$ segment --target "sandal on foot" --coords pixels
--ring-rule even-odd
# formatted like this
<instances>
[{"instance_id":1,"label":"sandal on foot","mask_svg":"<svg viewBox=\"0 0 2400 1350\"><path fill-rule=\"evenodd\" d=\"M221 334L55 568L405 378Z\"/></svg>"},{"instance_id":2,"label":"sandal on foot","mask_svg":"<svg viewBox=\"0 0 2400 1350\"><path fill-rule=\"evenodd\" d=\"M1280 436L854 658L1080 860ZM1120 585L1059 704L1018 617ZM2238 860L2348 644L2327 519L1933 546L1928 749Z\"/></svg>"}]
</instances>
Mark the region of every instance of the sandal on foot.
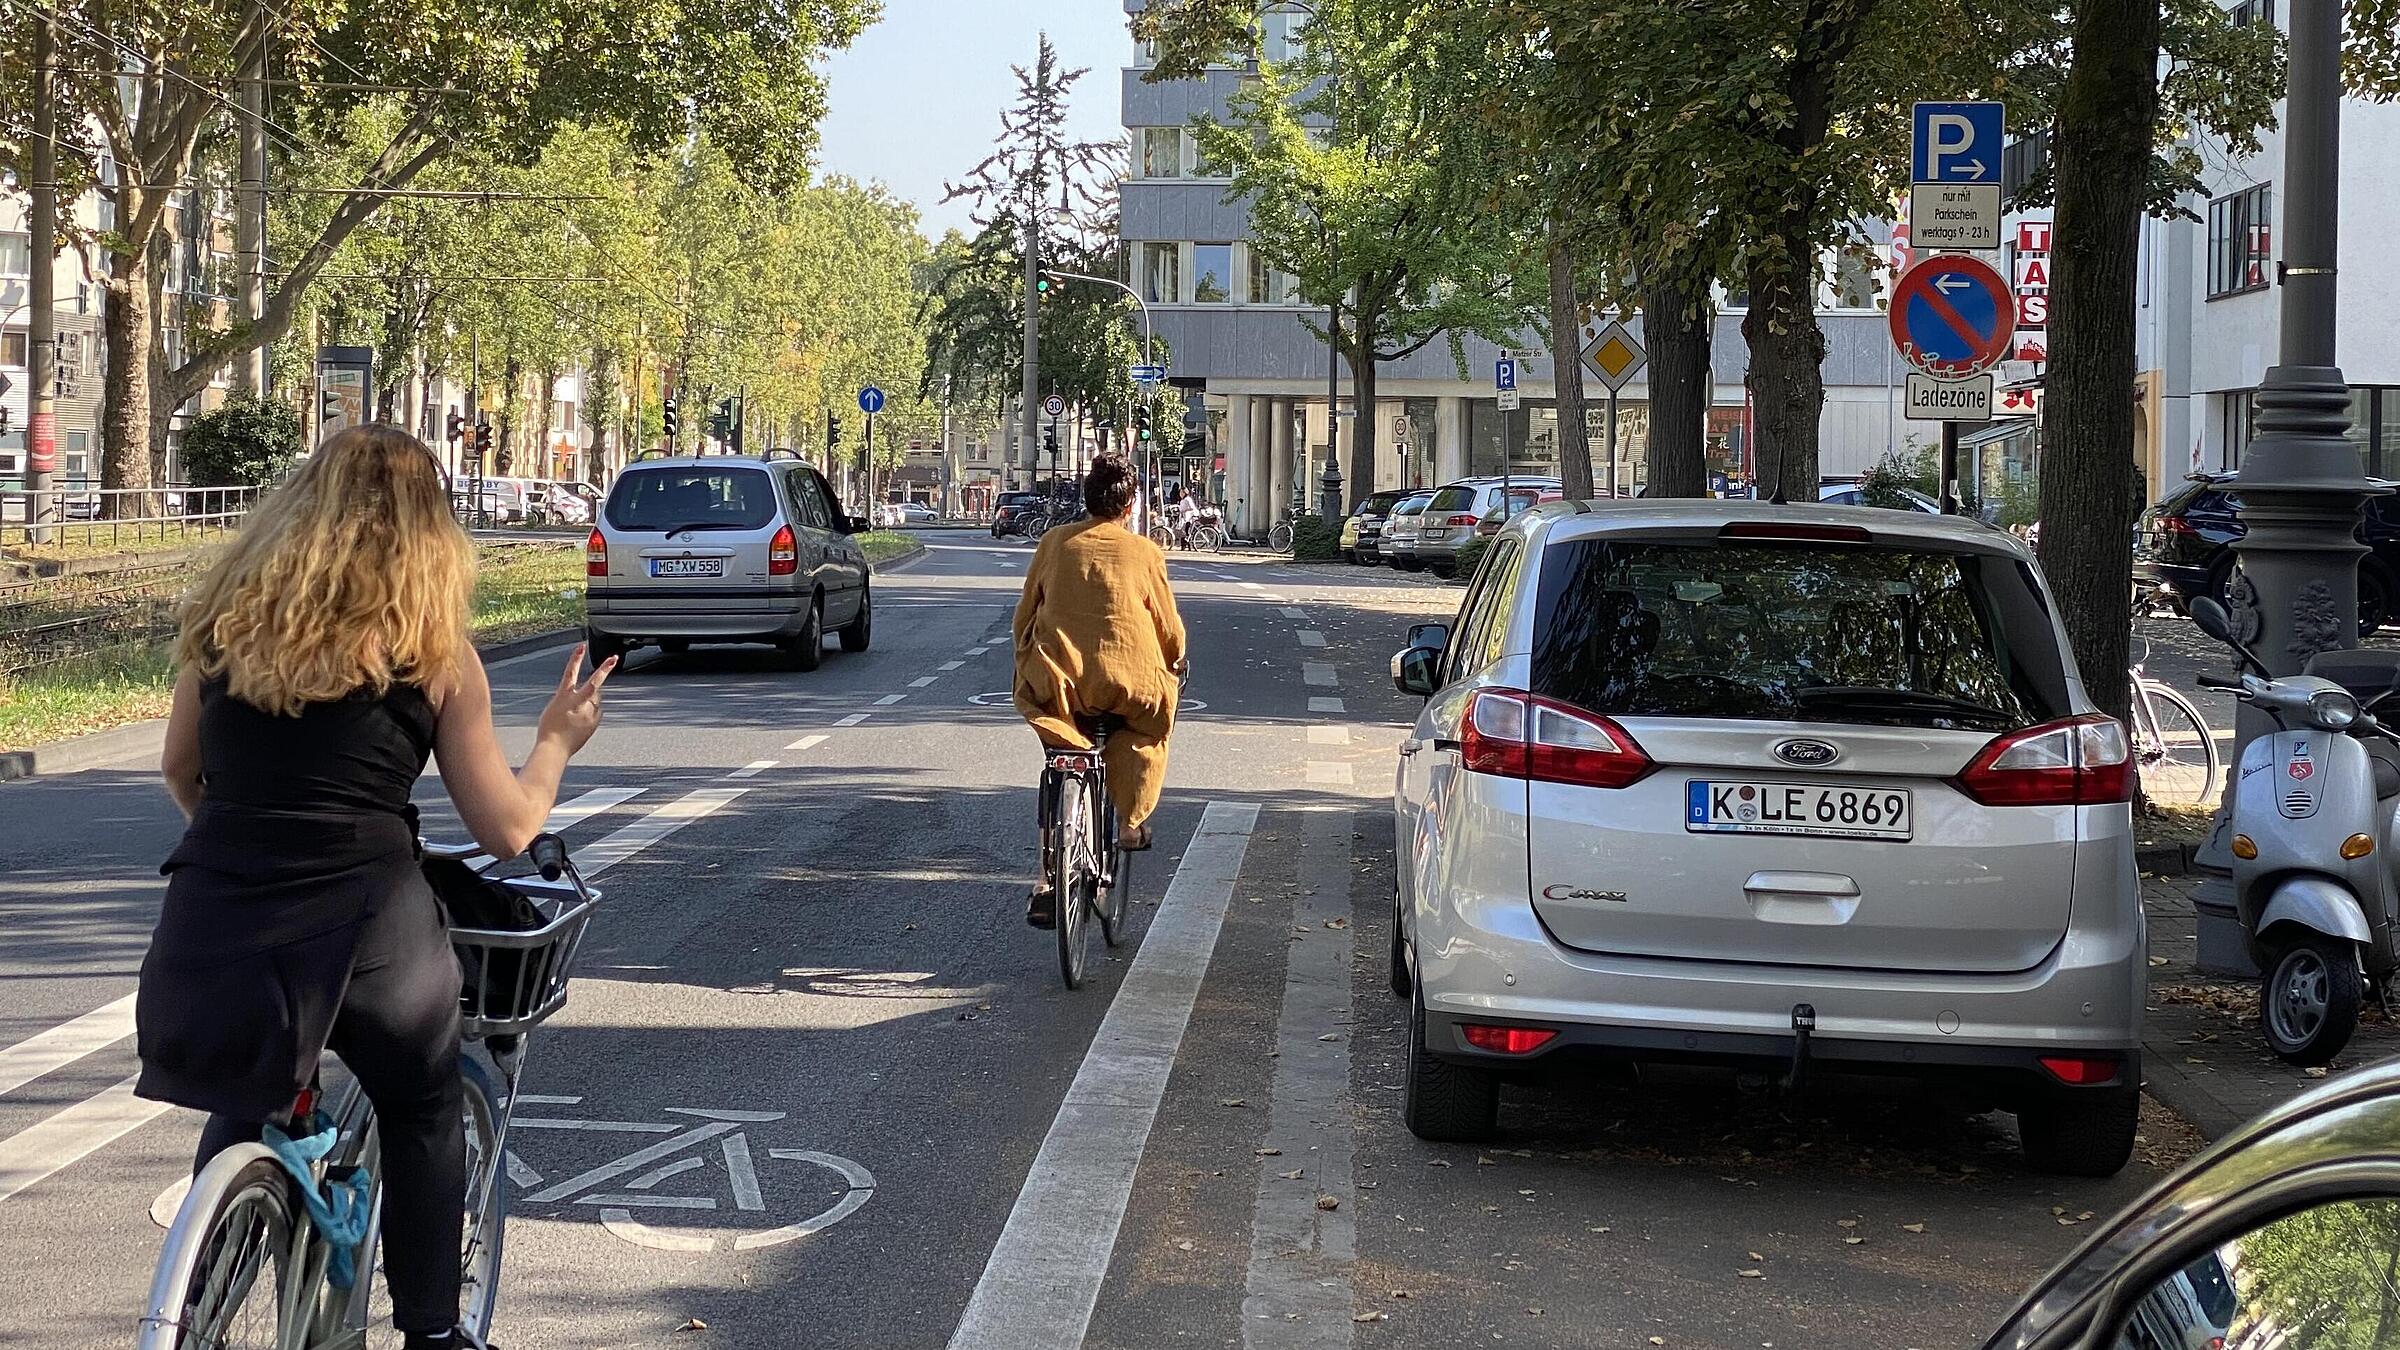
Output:
<instances>
[{"instance_id":1,"label":"sandal on foot","mask_svg":"<svg viewBox=\"0 0 2400 1350\"><path fill-rule=\"evenodd\" d=\"M1118 840L1119 851L1130 852L1148 851L1152 847L1153 841L1149 827L1145 825L1130 834L1120 833Z\"/></svg>"},{"instance_id":2,"label":"sandal on foot","mask_svg":"<svg viewBox=\"0 0 2400 1350\"><path fill-rule=\"evenodd\" d=\"M1047 885L1036 887L1029 896L1026 920L1030 927L1045 930L1054 929L1056 924L1054 898L1054 891Z\"/></svg>"}]
</instances>

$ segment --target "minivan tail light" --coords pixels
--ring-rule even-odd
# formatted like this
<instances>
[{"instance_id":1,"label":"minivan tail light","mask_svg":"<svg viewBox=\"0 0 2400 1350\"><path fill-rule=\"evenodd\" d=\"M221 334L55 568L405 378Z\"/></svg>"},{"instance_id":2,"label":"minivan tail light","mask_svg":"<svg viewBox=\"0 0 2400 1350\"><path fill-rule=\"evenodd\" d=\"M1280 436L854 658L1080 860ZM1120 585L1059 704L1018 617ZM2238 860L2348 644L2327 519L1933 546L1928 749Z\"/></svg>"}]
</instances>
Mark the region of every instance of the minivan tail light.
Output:
<instances>
[{"instance_id":1,"label":"minivan tail light","mask_svg":"<svg viewBox=\"0 0 2400 1350\"><path fill-rule=\"evenodd\" d=\"M606 577L608 573L608 552L605 538L599 529L593 528L587 537L586 550L587 577Z\"/></svg>"},{"instance_id":2,"label":"minivan tail light","mask_svg":"<svg viewBox=\"0 0 2400 1350\"><path fill-rule=\"evenodd\" d=\"M1459 513L1448 516L1446 523L1451 526L1473 526L1477 524L1480 518L1472 514Z\"/></svg>"},{"instance_id":3,"label":"minivan tail light","mask_svg":"<svg viewBox=\"0 0 2400 1350\"><path fill-rule=\"evenodd\" d=\"M1555 1039L1559 1033L1553 1029L1473 1023L1461 1025L1461 1035L1471 1046L1490 1052L1511 1055L1530 1054Z\"/></svg>"},{"instance_id":4,"label":"minivan tail light","mask_svg":"<svg viewBox=\"0 0 2400 1350\"><path fill-rule=\"evenodd\" d=\"M796 536L789 524L780 527L772 538L769 545L769 576L784 576L796 573L798 566L798 554Z\"/></svg>"},{"instance_id":5,"label":"minivan tail light","mask_svg":"<svg viewBox=\"0 0 2400 1350\"><path fill-rule=\"evenodd\" d=\"M1623 788L1641 780L1655 765L1624 730L1608 718L1517 690L1495 689L1478 692L1470 706L1461 737L1462 761L1469 770L1499 776L1599 788Z\"/></svg>"},{"instance_id":6,"label":"minivan tail light","mask_svg":"<svg viewBox=\"0 0 2400 1350\"><path fill-rule=\"evenodd\" d=\"M1818 523L1749 521L1728 523L1718 531L1719 539L1798 542L1873 543L1873 534L1864 527Z\"/></svg>"},{"instance_id":7,"label":"minivan tail light","mask_svg":"<svg viewBox=\"0 0 2400 1350\"><path fill-rule=\"evenodd\" d=\"M1976 802L1994 806L2048 806L2129 803L2133 777L2129 745L2122 725L2105 715L2093 714L2044 724L1997 737L1978 754L1956 781L1959 788Z\"/></svg>"},{"instance_id":8,"label":"minivan tail light","mask_svg":"<svg viewBox=\"0 0 2400 1350\"><path fill-rule=\"evenodd\" d=\"M2115 1059L2062 1056L2044 1056L2039 1059L2040 1065L2061 1083L2074 1086L2095 1086L2112 1082L2118 1077L2119 1065Z\"/></svg>"}]
</instances>

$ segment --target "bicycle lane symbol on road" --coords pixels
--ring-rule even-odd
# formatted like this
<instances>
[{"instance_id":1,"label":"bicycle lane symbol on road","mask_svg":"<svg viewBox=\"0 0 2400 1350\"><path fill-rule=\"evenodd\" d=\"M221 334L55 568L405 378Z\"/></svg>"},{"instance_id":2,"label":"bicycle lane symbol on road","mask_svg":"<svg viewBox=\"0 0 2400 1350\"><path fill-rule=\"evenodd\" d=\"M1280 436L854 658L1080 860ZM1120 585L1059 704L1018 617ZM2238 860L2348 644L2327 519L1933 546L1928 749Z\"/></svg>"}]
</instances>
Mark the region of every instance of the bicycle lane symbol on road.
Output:
<instances>
[{"instance_id":1,"label":"bicycle lane symbol on road","mask_svg":"<svg viewBox=\"0 0 2400 1350\"><path fill-rule=\"evenodd\" d=\"M522 1204L595 1206L604 1229L630 1243L667 1251L748 1251L789 1243L821 1231L859 1211L873 1195L877 1183L866 1167L838 1155L809 1149L770 1147L762 1150L770 1162L791 1162L834 1174L845 1188L824 1210L793 1222L763 1227L778 1206L769 1192L802 1191L806 1185L790 1168L770 1168L763 1177L749 1128L783 1121L786 1113L668 1106L680 1122L519 1117L512 1130L664 1135L653 1143L556 1181L543 1175L512 1146L505 1162ZM701 1228L647 1223L635 1217L636 1210L734 1215L733 1228ZM525 1095L518 1100L525 1106L577 1106L584 1098Z\"/></svg>"}]
</instances>

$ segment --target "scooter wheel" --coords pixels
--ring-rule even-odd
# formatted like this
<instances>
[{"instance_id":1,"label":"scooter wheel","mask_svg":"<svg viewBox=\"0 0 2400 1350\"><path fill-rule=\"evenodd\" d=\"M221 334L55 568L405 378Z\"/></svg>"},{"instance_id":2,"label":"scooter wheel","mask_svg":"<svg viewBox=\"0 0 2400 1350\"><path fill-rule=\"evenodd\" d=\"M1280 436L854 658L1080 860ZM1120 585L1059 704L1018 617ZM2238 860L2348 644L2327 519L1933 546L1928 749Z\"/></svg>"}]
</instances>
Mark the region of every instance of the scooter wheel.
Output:
<instances>
[{"instance_id":1,"label":"scooter wheel","mask_svg":"<svg viewBox=\"0 0 2400 1350\"><path fill-rule=\"evenodd\" d=\"M2273 1054L2290 1063L2308 1068L2328 1064L2343 1050L2357 1027L2363 999L2363 979L2352 943L2310 932L2274 950L2260 994L2260 1023L2262 1034Z\"/></svg>"}]
</instances>

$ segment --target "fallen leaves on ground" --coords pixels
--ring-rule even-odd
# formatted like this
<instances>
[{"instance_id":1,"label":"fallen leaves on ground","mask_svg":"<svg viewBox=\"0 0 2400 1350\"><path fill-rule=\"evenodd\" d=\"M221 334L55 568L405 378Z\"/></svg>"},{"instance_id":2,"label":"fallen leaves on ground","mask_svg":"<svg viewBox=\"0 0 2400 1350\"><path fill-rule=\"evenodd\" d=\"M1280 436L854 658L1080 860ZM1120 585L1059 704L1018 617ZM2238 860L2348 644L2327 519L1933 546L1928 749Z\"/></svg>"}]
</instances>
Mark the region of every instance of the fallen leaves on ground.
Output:
<instances>
[{"instance_id":1,"label":"fallen leaves on ground","mask_svg":"<svg viewBox=\"0 0 2400 1350\"><path fill-rule=\"evenodd\" d=\"M1340 1203L1339 1198L1328 1194L1319 1194L1315 1202L1317 1210L1330 1212L1338 1210Z\"/></svg>"},{"instance_id":2,"label":"fallen leaves on ground","mask_svg":"<svg viewBox=\"0 0 2400 1350\"><path fill-rule=\"evenodd\" d=\"M1927 1231L1927 1225L1921 1222L1901 1224L1900 1227L1905 1231L1921 1234Z\"/></svg>"},{"instance_id":3,"label":"fallen leaves on ground","mask_svg":"<svg viewBox=\"0 0 2400 1350\"><path fill-rule=\"evenodd\" d=\"M708 1324L703 1320L695 1317L688 1319L674 1330L678 1333L708 1330Z\"/></svg>"}]
</instances>

